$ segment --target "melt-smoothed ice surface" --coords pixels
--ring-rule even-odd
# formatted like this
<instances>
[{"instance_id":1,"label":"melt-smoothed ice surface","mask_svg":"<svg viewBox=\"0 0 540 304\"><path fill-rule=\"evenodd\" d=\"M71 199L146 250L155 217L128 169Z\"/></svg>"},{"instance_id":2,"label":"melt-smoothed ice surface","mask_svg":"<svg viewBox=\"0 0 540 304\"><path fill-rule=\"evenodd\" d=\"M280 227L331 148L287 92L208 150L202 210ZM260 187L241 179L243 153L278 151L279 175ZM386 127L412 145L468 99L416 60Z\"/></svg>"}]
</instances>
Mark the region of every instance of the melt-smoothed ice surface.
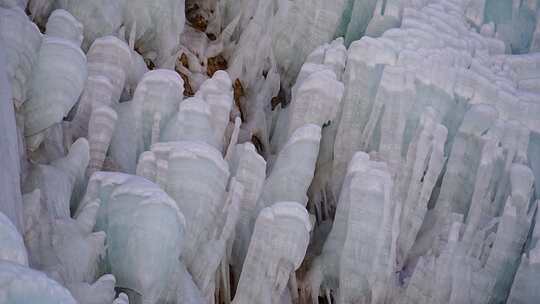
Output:
<instances>
[{"instance_id":1,"label":"melt-smoothed ice surface","mask_svg":"<svg viewBox=\"0 0 540 304\"><path fill-rule=\"evenodd\" d=\"M540 303L540 216L537 210L540 188L540 2L535 0L107 0L0 0L0 303L159 304L329 304Z\"/></svg>"}]
</instances>

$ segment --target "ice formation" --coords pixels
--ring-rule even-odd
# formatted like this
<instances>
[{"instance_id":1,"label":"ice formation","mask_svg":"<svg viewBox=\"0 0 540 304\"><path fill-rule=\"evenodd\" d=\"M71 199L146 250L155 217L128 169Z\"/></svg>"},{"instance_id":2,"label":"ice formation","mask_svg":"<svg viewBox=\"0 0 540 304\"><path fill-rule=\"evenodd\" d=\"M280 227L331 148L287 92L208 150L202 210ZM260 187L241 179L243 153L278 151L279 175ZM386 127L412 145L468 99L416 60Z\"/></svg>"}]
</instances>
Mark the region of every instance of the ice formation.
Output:
<instances>
[{"instance_id":1,"label":"ice formation","mask_svg":"<svg viewBox=\"0 0 540 304\"><path fill-rule=\"evenodd\" d=\"M540 217L537 207L540 189L540 2L535 0L110 0L0 0L0 303L158 304L383 303L540 303Z\"/></svg>"},{"instance_id":2,"label":"ice formation","mask_svg":"<svg viewBox=\"0 0 540 304\"><path fill-rule=\"evenodd\" d=\"M292 273L300 266L309 242L309 234L311 227L308 214L303 206L295 202L278 202L262 210L256 220L252 237L239 281L237 293L232 303L267 303L280 298Z\"/></svg>"},{"instance_id":3,"label":"ice formation","mask_svg":"<svg viewBox=\"0 0 540 304\"><path fill-rule=\"evenodd\" d=\"M107 235L107 245L105 259L99 270L105 273L112 273L116 279L116 286L124 289L135 299L140 298L141 303L155 303L174 298L177 286L168 282L178 280L173 276L180 271L179 258L184 242L184 217L172 199L155 184L143 178L120 173L97 172L90 178L88 189L79 209L79 218L85 209L95 206L97 215L94 229ZM153 236L160 234L159 239Z\"/></svg>"}]
</instances>

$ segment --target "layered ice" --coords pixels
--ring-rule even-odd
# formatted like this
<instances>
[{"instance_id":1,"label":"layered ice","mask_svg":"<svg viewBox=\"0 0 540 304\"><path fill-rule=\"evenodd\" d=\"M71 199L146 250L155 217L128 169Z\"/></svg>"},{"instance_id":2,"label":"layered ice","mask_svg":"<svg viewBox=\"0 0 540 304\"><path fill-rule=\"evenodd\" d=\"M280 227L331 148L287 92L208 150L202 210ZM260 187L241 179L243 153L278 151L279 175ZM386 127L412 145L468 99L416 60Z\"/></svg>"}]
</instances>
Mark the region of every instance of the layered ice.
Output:
<instances>
[{"instance_id":1,"label":"layered ice","mask_svg":"<svg viewBox=\"0 0 540 304\"><path fill-rule=\"evenodd\" d=\"M168 287L168 280L175 280L174 276L180 267L180 256L183 244L185 220L175 203L167 194L156 185L140 177L117 173L96 172L90 180L88 190L79 209L81 213L95 204L97 214L95 230L107 234L107 245L105 262L101 271L106 273L110 272L116 277L116 286L124 288L133 299L138 299L144 303L157 303L163 299L177 300L173 297L175 292ZM153 236L160 234L159 239Z\"/></svg>"},{"instance_id":2,"label":"layered ice","mask_svg":"<svg viewBox=\"0 0 540 304\"><path fill-rule=\"evenodd\" d=\"M539 303L537 202L540 192L540 55L539 1L483 0L275 0L133 0L91 1L69 0L0 0L0 169L0 302L110 304L317 303L323 298L329 303Z\"/></svg>"}]
</instances>

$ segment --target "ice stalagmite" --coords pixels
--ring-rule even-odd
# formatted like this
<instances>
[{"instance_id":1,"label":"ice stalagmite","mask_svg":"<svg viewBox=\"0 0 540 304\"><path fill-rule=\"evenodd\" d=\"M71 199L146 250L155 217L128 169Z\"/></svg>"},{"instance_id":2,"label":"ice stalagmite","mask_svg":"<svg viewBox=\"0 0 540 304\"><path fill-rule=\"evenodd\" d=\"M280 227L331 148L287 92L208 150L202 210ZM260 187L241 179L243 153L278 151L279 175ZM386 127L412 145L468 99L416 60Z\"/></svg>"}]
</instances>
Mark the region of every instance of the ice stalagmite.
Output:
<instances>
[{"instance_id":1,"label":"ice stalagmite","mask_svg":"<svg viewBox=\"0 0 540 304\"><path fill-rule=\"evenodd\" d=\"M194 277L195 282L206 297L214 293L207 294L215 288L214 275L225 253L225 245L227 240L220 237L227 221L227 215L226 188L229 176L228 165L217 150L207 144L199 142L171 142L156 144L151 151L155 154L157 171L156 178L157 183L175 200L179 208L186 217L186 224L185 249L182 254L183 259Z\"/></svg>"},{"instance_id":2,"label":"ice stalagmite","mask_svg":"<svg viewBox=\"0 0 540 304\"><path fill-rule=\"evenodd\" d=\"M444 146L447 135L447 129L437 121L437 115L432 108L427 108L421 118L419 127L408 148L406 161L400 172L394 193L398 195L401 199L402 208L400 216L400 220L399 235L397 241L397 259L398 267L403 266L407 257L409 251L415 242L417 234L420 229L428 209L429 200L432 194L444 165L445 160L444 153Z\"/></svg>"},{"instance_id":3,"label":"ice stalagmite","mask_svg":"<svg viewBox=\"0 0 540 304\"><path fill-rule=\"evenodd\" d=\"M338 301L342 303L352 303L361 302L369 299L373 302L384 302L390 294L386 287L392 281L393 269L393 242L395 230L392 228L396 210L395 201L392 197L392 181L385 165L380 163L374 163L370 169L352 177L348 197L344 196L344 200L351 199L347 224L346 237L340 261L340 267ZM354 202L357 198L360 202Z\"/></svg>"},{"instance_id":4,"label":"ice stalagmite","mask_svg":"<svg viewBox=\"0 0 540 304\"><path fill-rule=\"evenodd\" d=\"M321 136L321 127L313 124L305 124L294 132L277 156L273 164L270 172L265 182L260 199L262 206L270 206L276 202L283 201L296 201L306 206L308 199L306 194L314 175Z\"/></svg>"},{"instance_id":5,"label":"ice stalagmite","mask_svg":"<svg viewBox=\"0 0 540 304\"><path fill-rule=\"evenodd\" d=\"M336 221L325 244L321 255L314 261L309 277L312 295L315 302L320 291L333 290L339 303L376 302L383 301L388 295L384 288L392 279L393 271L394 247L393 243L396 236L395 219L399 212L396 207L396 201L392 196L393 182L386 163L370 160L367 154L359 152L354 157L350 164L336 212Z\"/></svg>"},{"instance_id":6,"label":"ice stalagmite","mask_svg":"<svg viewBox=\"0 0 540 304\"><path fill-rule=\"evenodd\" d=\"M79 46L82 44L83 36L83 25L74 17L70 13L62 9L54 10L50 16L46 25L46 35L56 37L63 38L70 41Z\"/></svg>"},{"instance_id":7,"label":"ice stalagmite","mask_svg":"<svg viewBox=\"0 0 540 304\"><path fill-rule=\"evenodd\" d=\"M161 137L156 140L163 141L178 141L182 140L206 142L220 151L224 151L225 143L225 133L229 123L229 117L233 103L233 97L231 81L227 73L218 70L214 76L203 83L196 95L181 102L177 114L169 120L169 122L161 132Z\"/></svg>"},{"instance_id":8,"label":"ice stalagmite","mask_svg":"<svg viewBox=\"0 0 540 304\"><path fill-rule=\"evenodd\" d=\"M40 49L36 65L32 73L30 99L24 103L23 112L25 116L25 136L38 137L40 132L61 121L63 117L67 115L72 106L76 103L83 89L87 74L86 57L80 48L80 41L69 40L75 38L67 38L63 32L53 33L44 39ZM41 140L33 141L33 146L37 147ZM57 18L61 18L68 13L57 14Z\"/></svg>"},{"instance_id":9,"label":"ice stalagmite","mask_svg":"<svg viewBox=\"0 0 540 304\"><path fill-rule=\"evenodd\" d=\"M308 1L296 1L286 4L281 1L281 5L276 15L276 26L273 32L273 49L280 71L282 78L282 83L291 86L299 71L306 57L316 48L320 45L330 41L333 37L340 21L341 13L346 1L339 0L332 3L324 1L306 2Z\"/></svg>"},{"instance_id":10,"label":"ice stalagmite","mask_svg":"<svg viewBox=\"0 0 540 304\"><path fill-rule=\"evenodd\" d=\"M87 54L88 77L83 91L80 98L76 114L71 123L72 133L72 137L86 136L88 131L88 125L91 113L100 106L113 106L120 101L120 97L124 88L131 60L131 55L128 47L126 43L115 37L111 36L107 36L97 39L91 46Z\"/></svg>"},{"instance_id":11,"label":"ice stalagmite","mask_svg":"<svg viewBox=\"0 0 540 304\"><path fill-rule=\"evenodd\" d=\"M354 0L347 0L341 17L339 26L336 33L337 36L342 36L345 38L345 42L347 46L352 42L359 39L364 33L373 15L378 13L375 11L376 4L381 1L373 0L364 1ZM378 11L382 11L380 7Z\"/></svg>"},{"instance_id":12,"label":"ice stalagmite","mask_svg":"<svg viewBox=\"0 0 540 304\"><path fill-rule=\"evenodd\" d=\"M0 152L4 157L0 157L0 164L3 170L0 170L0 200L3 202L0 205L0 211L7 216L21 234L24 226L23 216L21 186L20 187L21 171L21 159L19 153L19 143L17 139L17 128L11 90L13 84L10 85L9 75L5 64L7 59L6 50L3 44L0 47L0 119L2 122L0 130L0 140L3 144L0 147ZM1 9L0 13L3 13L3 9Z\"/></svg>"},{"instance_id":13,"label":"ice stalagmite","mask_svg":"<svg viewBox=\"0 0 540 304\"><path fill-rule=\"evenodd\" d=\"M178 111L179 104L182 99L183 83L179 75L173 71L159 69L146 73L138 84L132 101L121 103L114 106L118 116L118 125L115 129L111 143L111 159L125 172L135 174L138 156L143 152L150 150L151 145L160 141L160 134L165 131L168 122Z\"/></svg>"},{"instance_id":14,"label":"ice stalagmite","mask_svg":"<svg viewBox=\"0 0 540 304\"><path fill-rule=\"evenodd\" d=\"M237 181L243 185L243 196L240 205L238 222L236 228L234 243L232 249L232 258L231 263L236 271L236 275L239 276L248 248L257 216L262 207L258 203L259 197L261 193L265 178L266 164L264 160L256 151L255 147L250 143L235 145L232 159L229 162L231 170L231 175L233 175Z\"/></svg>"},{"instance_id":15,"label":"ice stalagmite","mask_svg":"<svg viewBox=\"0 0 540 304\"><path fill-rule=\"evenodd\" d=\"M292 135L297 129L306 124L314 124L320 127L335 120L340 107L341 98L343 94L343 84L338 81L336 74L330 65L306 63L301 69L296 85L292 89L292 101L281 115L282 119L278 120L276 130L274 134L276 145L276 150L279 151L283 145Z\"/></svg>"},{"instance_id":16,"label":"ice stalagmite","mask_svg":"<svg viewBox=\"0 0 540 304\"><path fill-rule=\"evenodd\" d=\"M179 258L181 253L183 243L184 218L173 200L162 190L154 184L145 179L139 177L118 173L96 172L90 180L87 193L79 210L83 210L89 206L97 205L98 209L95 230L103 230L107 235L106 262L103 266L102 271L111 272L116 278L116 285L124 289L132 298L143 303L158 303L163 299L168 299L175 290L168 287L168 280L175 281L174 275L181 266ZM154 233L159 233L160 239L153 237ZM160 224L156 225L157 217ZM171 298L175 304L176 299Z\"/></svg>"},{"instance_id":17,"label":"ice stalagmite","mask_svg":"<svg viewBox=\"0 0 540 304\"><path fill-rule=\"evenodd\" d=\"M0 297L8 303L22 303L37 302L45 304L75 304L77 303L66 288L62 287L60 284L49 278L45 274L11 262L4 261L0 261L0 274L2 285L0 289Z\"/></svg>"},{"instance_id":18,"label":"ice stalagmite","mask_svg":"<svg viewBox=\"0 0 540 304\"><path fill-rule=\"evenodd\" d=\"M232 108L233 100L232 83L228 73L221 71L217 71L212 78L204 82L199 89L195 96L204 99L209 106L211 116L211 120L213 132L213 138L219 150L223 150L224 142L224 137L227 125L228 125L230 112Z\"/></svg>"},{"instance_id":19,"label":"ice stalagmite","mask_svg":"<svg viewBox=\"0 0 540 304\"><path fill-rule=\"evenodd\" d=\"M0 251L0 260L9 261L25 266L28 266L28 258L25 246L21 234L17 230L17 229L11 222L3 213L0 213L0 241L3 245Z\"/></svg>"},{"instance_id":20,"label":"ice stalagmite","mask_svg":"<svg viewBox=\"0 0 540 304\"><path fill-rule=\"evenodd\" d=\"M0 31L0 39L3 43L6 54L7 73L11 87L13 101L18 109L27 99L32 70L38 56L38 50L41 43L42 37L37 26L28 19L23 10L15 8L7 9L0 9L1 18Z\"/></svg>"},{"instance_id":21,"label":"ice stalagmite","mask_svg":"<svg viewBox=\"0 0 540 304\"><path fill-rule=\"evenodd\" d=\"M159 138L159 134L178 107L179 103L182 99L182 81L178 74L167 70L156 70L147 73L140 82L135 92L134 98L132 102L133 112L135 116L135 127L138 137L138 149L139 153L143 152L149 149L152 143L157 142Z\"/></svg>"},{"instance_id":22,"label":"ice stalagmite","mask_svg":"<svg viewBox=\"0 0 540 304\"><path fill-rule=\"evenodd\" d=\"M24 196L24 211L26 219L24 235L25 243L28 249L30 266L42 270L69 289L77 292L74 296L87 294L86 288L98 288L91 285L96 278L98 258L104 252L105 232L92 232L99 205L95 204L87 204L74 219L70 215L70 198L79 178L84 178L84 174L89 158L88 144L85 139L80 139L73 144L69 154L64 158L57 160L50 165L37 165L33 167L27 179L23 190L28 192ZM99 291L111 294L115 284L108 284Z\"/></svg>"},{"instance_id":23,"label":"ice stalagmite","mask_svg":"<svg viewBox=\"0 0 540 304\"><path fill-rule=\"evenodd\" d=\"M243 267L235 298L232 303L236 304L253 303L271 303L277 299L282 298L282 294L286 289L290 274L298 268L305 254L309 240L309 234L311 227L308 214L303 206L294 202L279 202L262 210L255 223L253 235Z\"/></svg>"},{"instance_id":24,"label":"ice stalagmite","mask_svg":"<svg viewBox=\"0 0 540 304\"><path fill-rule=\"evenodd\" d=\"M17 6L21 7L19 8L24 8L27 6L28 2L27 0L2 0L1 2L0 0L0 5L1 7L10 8Z\"/></svg>"},{"instance_id":25,"label":"ice stalagmite","mask_svg":"<svg viewBox=\"0 0 540 304\"><path fill-rule=\"evenodd\" d=\"M156 65L160 67L171 57L172 57L179 46L179 39L184 27L185 17L184 11L185 7L185 0L160 0L156 2L152 2L147 0L137 0L130 2L124 2L123 7L124 25L125 23L127 33L135 33L135 40L139 50L146 57L155 60Z\"/></svg>"},{"instance_id":26,"label":"ice stalagmite","mask_svg":"<svg viewBox=\"0 0 540 304\"><path fill-rule=\"evenodd\" d=\"M93 173L101 170L103 165L114 129L117 118L116 112L111 107L103 106L95 109L91 115L89 125L89 135L90 157L89 163L87 171L87 176L91 176Z\"/></svg>"},{"instance_id":27,"label":"ice stalagmite","mask_svg":"<svg viewBox=\"0 0 540 304\"><path fill-rule=\"evenodd\" d=\"M84 25L84 40L81 48L86 51L95 40L101 37L116 34L122 24L123 18L123 5L125 1L116 0L110 1L82 1L78 0L74 1L62 0L57 0L56 3L58 7L68 11L80 22Z\"/></svg>"},{"instance_id":28,"label":"ice stalagmite","mask_svg":"<svg viewBox=\"0 0 540 304\"><path fill-rule=\"evenodd\" d=\"M160 139L166 142L169 141L206 141L217 148L220 146L213 140L213 133L211 121L211 113L208 104L203 100L197 97L192 97L181 102L177 115L171 119L171 122L166 127Z\"/></svg>"},{"instance_id":29,"label":"ice stalagmite","mask_svg":"<svg viewBox=\"0 0 540 304\"><path fill-rule=\"evenodd\" d=\"M538 288L540 164L540 2L536 0L23 0L0 0L0 303L159 304L345 303L364 304L540 303Z\"/></svg>"},{"instance_id":30,"label":"ice stalagmite","mask_svg":"<svg viewBox=\"0 0 540 304\"><path fill-rule=\"evenodd\" d=\"M462 124L458 132L455 137L442 182L441 188L433 214L436 218L436 222L428 221L424 222L425 225L435 225L431 228L423 227L421 234L432 234L431 239L434 243L432 247L437 248L439 242L438 237L440 236L444 240L449 232L451 221L450 214L454 213L465 214L469 211L470 204L474 189L474 184L480 160L482 150L485 140L482 136L489 128L495 124L497 117L497 112L493 107L486 105L477 105L467 112Z\"/></svg>"},{"instance_id":31,"label":"ice stalagmite","mask_svg":"<svg viewBox=\"0 0 540 304\"><path fill-rule=\"evenodd\" d=\"M468 2L466 14L468 19L477 27L482 27L486 25L490 25L495 28L495 35L500 39L505 42L507 50L512 53L525 53L529 51L535 30L538 23L538 5L535 1L523 2L483 0L476 0Z\"/></svg>"},{"instance_id":32,"label":"ice stalagmite","mask_svg":"<svg viewBox=\"0 0 540 304\"><path fill-rule=\"evenodd\" d=\"M540 293L535 283L539 274L538 247L538 232L540 228L536 225L531 237L528 241L527 249L526 249L521 258L520 264L513 282L511 291L508 298L508 302L513 303L532 303L538 301L540 298ZM536 214L536 221L540 217L539 213Z\"/></svg>"},{"instance_id":33,"label":"ice stalagmite","mask_svg":"<svg viewBox=\"0 0 540 304\"><path fill-rule=\"evenodd\" d=\"M342 111L333 149L334 149L333 173L332 188L335 193L339 193L346 171L347 165L354 152L362 148L362 134L369 118L385 64L392 64L396 59L395 50L384 41L380 41L366 37L353 43L348 50L347 63L343 77L343 81L345 85L345 90L342 103Z\"/></svg>"},{"instance_id":34,"label":"ice stalagmite","mask_svg":"<svg viewBox=\"0 0 540 304\"><path fill-rule=\"evenodd\" d=\"M308 195L317 216L319 220L328 216L329 207L334 200L330 187L332 179L332 165L334 157L333 149L342 109L342 100L344 89L342 78L347 58L347 52L341 37L331 42L323 45L314 50L308 57L298 76L297 83L293 89L295 97L291 102L291 108L287 107L280 117L288 117L296 120L303 115L303 120L313 121L322 127L321 140L315 173ZM313 85L318 77L320 81L331 75L332 81L321 83L321 91L315 91ZM317 103L306 102L311 94L316 98ZM322 107L322 109L313 111L316 107ZM336 80L333 80L332 74L336 75ZM311 104L306 109L304 106ZM328 89L322 89L327 85ZM325 73L327 77L322 77ZM296 102L296 107L292 106Z\"/></svg>"}]
</instances>

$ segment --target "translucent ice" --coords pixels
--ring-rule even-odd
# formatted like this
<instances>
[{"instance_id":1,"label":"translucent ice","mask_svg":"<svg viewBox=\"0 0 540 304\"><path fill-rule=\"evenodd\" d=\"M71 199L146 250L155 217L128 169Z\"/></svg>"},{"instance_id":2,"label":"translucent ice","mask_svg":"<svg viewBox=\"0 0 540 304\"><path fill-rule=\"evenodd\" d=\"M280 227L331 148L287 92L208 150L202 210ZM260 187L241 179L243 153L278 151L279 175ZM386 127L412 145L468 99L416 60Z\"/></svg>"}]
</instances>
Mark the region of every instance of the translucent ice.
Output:
<instances>
[{"instance_id":1,"label":"translucent ice","mask_svg":"<svg viewBox=\"0 0 540 304\"><path fill-rule=\"evenodd\" d=\"M28 258L25 246L21 235L16 228L11 222L4 214L0 212L0 242L2 243L2 247L0 250L0 260L8 261L19 264L24 266L28 266Z\"/></svg>"},{"instance_id":2,"label":"translucent ice","mask_svg":"<svg viewBox=\"0 0 540 304\"><path fill-rule=\"evenodd\" d=\"M273 299L279 299L286 288L291 272L298 268L305 254L309 240L309 234L311 227L308 215L304 207L294 202L279 202L269 207L263 209L257 219L252 237L238 286L236 295L232 303L238 304L249 303L268 303Z\"/></svg>"},{"instance_id":3,"label":"translucent ice","mask_svg":"<svg viewBox=\"0 0 540 304\"><path fill-rule=\"evenodd\" d=\"M25 117L25 135L28 136L34 135L46 129L55 123L60 122L67 114L71 108L77 101L83 89L87 74L86 61L86 56L81 50L78 45L67 39L52 36L48 36L43 41L33 73L30 95L30 99L24 103L23 110Z\"/></svg>"},{"instance_id":4,"label":"translucent ice","mask_svg":"<svg viewBox=\"0 0 540 304\"><path fill-rule=\"evenodd\" d=\"M184 218L177 207L175 202L162 190L154 184L145 179L139 177L118 173L96 172L90 180L87 193L79 210L83 210L94 204L100 205L94 230L103 231L107 234L106 262L103 270L112 272L117 280L117 285L126 289L133 297L141 299L143 303L157 303L162 298L167 298L169 290L167 284L168 280L173 280L174 271L179 267L179 259L183 243ZM159 238L153 237L159 233Z\"/></svg>"},{"instance_id":5,"label":"translucent ice","mask_svg":"<svg viewBox=\"0 0 540 304\"><path fill-rule=\"evenodd\" d=\"M7 303L30 303L57 304L77 304L69 292L69 291L53 280L47 277L45 274L17 264L5 261L0 261L0 279L2 283L0 290L0 297Z\"/></svg>"}]
</instances>

